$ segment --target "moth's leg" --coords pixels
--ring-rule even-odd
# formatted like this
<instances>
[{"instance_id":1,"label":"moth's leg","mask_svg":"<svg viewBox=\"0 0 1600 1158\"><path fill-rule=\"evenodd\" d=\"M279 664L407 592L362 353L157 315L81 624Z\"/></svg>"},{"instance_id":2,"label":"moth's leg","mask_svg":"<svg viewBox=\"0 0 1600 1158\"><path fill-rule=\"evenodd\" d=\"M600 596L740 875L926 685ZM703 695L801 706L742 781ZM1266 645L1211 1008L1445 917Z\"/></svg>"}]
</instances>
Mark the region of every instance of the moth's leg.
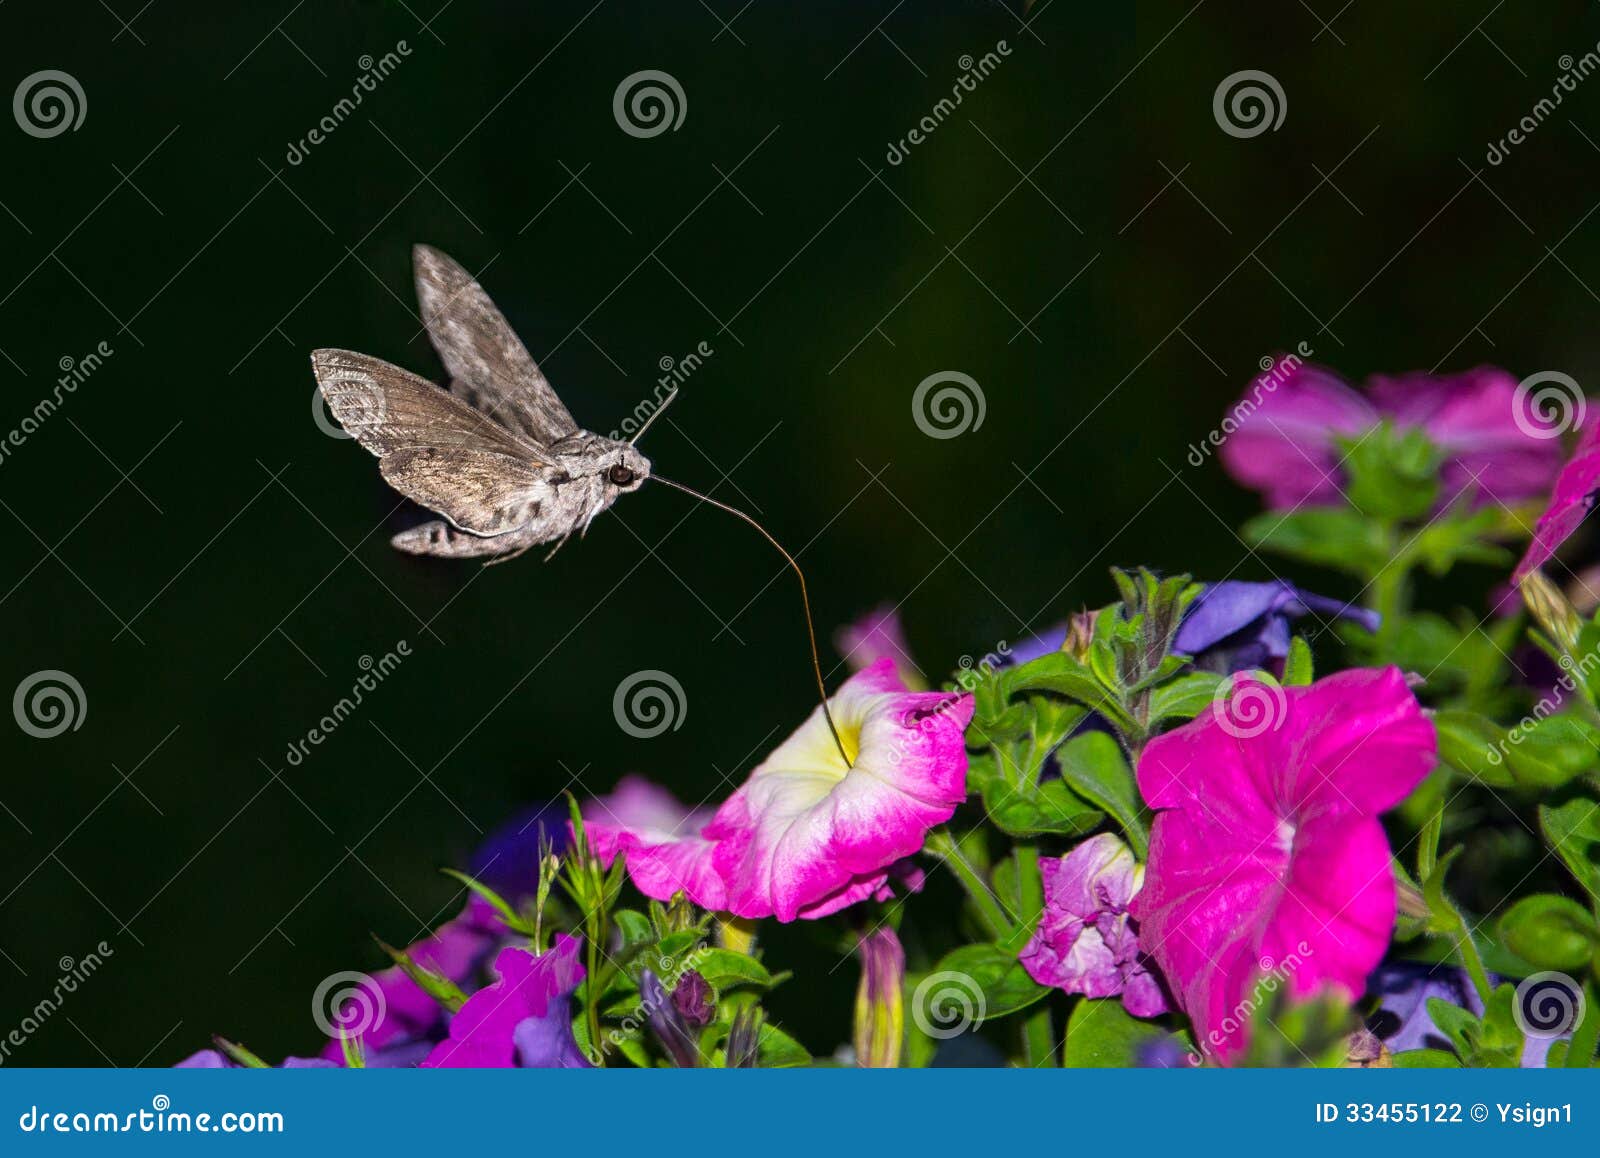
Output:
<instances>
[{"instance_id":1,"label":"moth's leg","mask_svg":"<svg viewBox=\"0 0 1600 1158\"><path fill-rule=\"evenodd\" d=\"M534 541L530 540L525 542L514 550L508 553L496 556L485 561L482 566L486 567L511 561L518 558L529 550L535 545Z\"/></svg>"},{"instance_id":2,"label":"moth's leg","mask_svg":"<svg viewBox=\"0 0 1600 1158\"><path fill-rule=\"evenodd\" d=\"M506 535L496 536L481 536L462 531L441 520L425 523L394 535L391 539L392 547L409 554L448 558L469 558L500 555L516 549L522 542L520 538Z\"/></svg>"}]
</instances>

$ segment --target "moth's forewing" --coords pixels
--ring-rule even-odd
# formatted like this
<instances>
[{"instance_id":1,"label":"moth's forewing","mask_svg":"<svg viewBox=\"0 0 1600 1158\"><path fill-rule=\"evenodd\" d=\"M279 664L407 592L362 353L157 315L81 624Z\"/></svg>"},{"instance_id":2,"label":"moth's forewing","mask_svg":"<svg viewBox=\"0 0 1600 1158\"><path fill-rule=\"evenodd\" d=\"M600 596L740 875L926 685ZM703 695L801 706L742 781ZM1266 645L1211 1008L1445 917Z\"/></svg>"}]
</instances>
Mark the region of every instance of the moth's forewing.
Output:
<instances>
[{"instance_id":1,"label":"moth's forewing","mask_svg":"<svg viewBox=\"0 0 1600 1158\"><path fill-rule=\"evenodd\" d=\"M510 429L544 446L579 432L579 428L513 330L477 282L457 262L432 247L417 244L413 251L416 288L424 324L435 348L451 376L451 391Z\"/></svg>"}]
</instances>

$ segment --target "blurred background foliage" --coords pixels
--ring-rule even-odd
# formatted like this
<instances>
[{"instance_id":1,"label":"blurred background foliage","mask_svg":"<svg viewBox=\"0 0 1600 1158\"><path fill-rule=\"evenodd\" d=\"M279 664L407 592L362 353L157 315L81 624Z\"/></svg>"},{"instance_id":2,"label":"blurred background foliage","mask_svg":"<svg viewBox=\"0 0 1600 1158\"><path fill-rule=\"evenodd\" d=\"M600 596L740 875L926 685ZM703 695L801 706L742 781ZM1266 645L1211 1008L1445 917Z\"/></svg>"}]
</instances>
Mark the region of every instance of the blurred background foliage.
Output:
<instances>
[{"instance_id":1,"label":"blurred background foliage","mask_svg":"<svg viewBox=\"0 0 1600 1158\"><path fill-rule=\"evenodd\" d=\"M1554 367L1590 382L1600 264L1600 80L1589 80L1498 167L1484 155L1600 36L1589 4L1483 5L1036 4L1028 15L990 3L451 3L202 4L12 0L0 12L7 87L43 67L71 72L89 100L81 129L44 141L0 125L2 428L16 427L71 359L106 341L115 353L0 468L5 689L45 667L72 672L89 701L80 729L48 742L0 728L0 1033L49 993L60 961L108 942L113 960L9 1059L10 1064L167 1064L223 1031L268 1056L314 1048L308 994L330 972L382 963L369 931L400 944L453 912L461 893L441 874L516 809L569 788L585 796L639 770L695 801L725 793L812 705L796 591L767 545L733 521L659 488L624 501L547 566L536 555L490 570L402 558L385 541L406 520L368 455L312 423L309 350L344 345L437 376L410 294L409 245L429 240L481 275L582 424L609 431L652 389L661 359L713 349L645 448L663 472L749 508L805 559L823 633L883 600L899 601L915 652L933 676L1112 595L1106 567L1140 563L1210 579L1272 574L1232 533L1256 503L1189 455L1267 355L1304 343L1347 374L1498 362L1520 375ZM773 963L803 968L838 999L827 1007L771 1006L816 1051L843 1041L855 968L815 929L773 936ZM623 734L611 716L617 682L643 667L671 671L688 696L682 727L648 742ZM641 68L671 72L688 96L681 128L644 141L621 133L611 113L616 84ZM1271 72L1288 97L1282 128L1250 140L1223 134L1212 117L1212 91L1241 68ZM982 428L937 442L911 422L912 389L941 369L972 374L988 401ZM402 638L414 653L330 740L294 768L286 750ZM999 40L1011 54L903 164L884 155ZM411 55L300 165L285 154L399 40Z\"/></svg>"}]
</instances>

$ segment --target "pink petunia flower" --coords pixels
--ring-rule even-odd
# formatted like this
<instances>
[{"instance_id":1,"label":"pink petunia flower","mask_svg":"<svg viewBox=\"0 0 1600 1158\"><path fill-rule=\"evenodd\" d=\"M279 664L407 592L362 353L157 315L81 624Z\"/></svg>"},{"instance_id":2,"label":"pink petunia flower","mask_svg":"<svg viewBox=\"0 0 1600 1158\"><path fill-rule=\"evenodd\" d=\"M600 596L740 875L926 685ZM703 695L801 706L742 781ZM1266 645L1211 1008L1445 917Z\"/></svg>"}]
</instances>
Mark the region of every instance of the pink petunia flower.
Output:
<instances>
[{"instance_id":1,"label":"pink petunia flower","mask_svg":"<svg viewBox=\"0 0 1600 1158\"><path fill-rule=\"evenodd\" d=\"M895 673L891 658L883 657L845 682L828 702L841 738L852 758L848 766L834 744L819 706L711 817L685 809L670 794L635 777L624 781L616 793L585 808L585 827L603 864L625 851L630 878L645 895L665 901L682 889L695 904L749 918L775 916L782 922L826 916L865 899L889 900L893 883L916 892L922 885L922 872L905 859L921 849L928 829L948 819L965 797L967 759L962 735L974 709L971 695L908 691Z\"/></svg>"},{"instance_id":2,"label":"pink petunia flower","mask_svg":"<svg viewBox=\"0 0 1600 1158\"><path fill-rule=\"evenodd\" d=\"M896 673L908 688L919 691L927 686L926 681L911 655L896 605L884 602L853 622L836 630L833 637L834 645L853 671L863 670L886 656L893 662Z\"/></svg>"},{"instance_id":3,"label":"pink petunia flower","mask_svg":"<svg viewBox=\"0 0 1600 1158\"><path fill-rule=\"evenodd\" d=\"M1156 809L1145 886L1130 906L1145 950L1156 960L1175 1000L1191 1016L1200 1048L1226 1060L1244 1047L1256 998L1251 987L1284 984L1291 998L1307 998L1329 987L1356 996L1390 942L1396 905L1389 846L1377 815L1401 802L1436 764L1436 734L1397 668L1344 671L1297 689L1240 679L1231 700L1147 744L1138 763L1138 784L1146 802Z\"/></svg>"},{"instance_id":4,"label":"pink petunia flower","mask_svg":"<svg viewBox=\"0 0 1600 1158\"><path fill-rule=\"evenodd\" d=\"M747 919L773 916L783 922L826 915L883 890L894 863L920 850L929 829L949 819L966 795L967 758L963 735L975 709L971 694L907 691L886 656L846 681L828 702L850 761L848 765L833 742L820 707L758 767L722 807L703 833L717 843L712 860L727 889L727 909Z\"/></svg>"},{"instance_id":5,"label":"pink petunia flower","mask_svg":"<svg viewBox=\"0 0 1600 1158\"><path fill-rule=\"evenodd\" d=\"M716 812L711 808L688 809L669 791L632 774L622 779L613 793L589 803L583 810L585 828L594 850L607 868L619 852L627 853L627 869L636 886L647 896L664 901L683 890L701 908L725 909L725 889L711 862L712 842L701 834Z\"/></svg>"},{"instance_id":6,"label":"pink petunia flower","mask_svg":"<svg viewBox=\"0 0 1600 1158\"><path fill-rule=\"evenodd\" d=\"M1235 428L1220 448L1220 459L1234 480L1261 492L1272 509L1338 502L1343 483L1337 438L1361 437L1386 419L1401 429L1421 429L1446 455L1441 472L1442 500L1448 501L1463 490L1474 490L1482 501L1506 503L1543 494L1560 467L1560 450L1518 393L1516 380L1502 369L1481 367L1454 375L1411 374L1373 377L1364 396L1322 367L1300 364L1258 378L1229 414Z\"/></svg>"},{"instance_id":7,"label":"pink petunia flower","mask_svg":"<svg viewBox=\"0 0 1600 1158\"><path fill-rule=\"evenodd\" d=\"M1019 956L1020 963L1037 983L1094 998L1121 996L1124 1007L1134 1016L1153 1017L1166 1011L1167 1005L1158 983L1146 968L1146 956L1140 950L1138 931L1129 914L1129 904L1143 884L1144 869L1119 837L1108 833L1085 839L1062 858L1041 858L1039 863L1044 889L1045 907L1035 932Z\"/></svg>"},{"instance_id":8,"label":"pink petunia flower","mask_svg":"<svg viewBox=\"0 0 1600 1158\"><path fill-rule=\"evenodd\" d=\"M1561 545L1587 516L1600 489L1600 421L1584 426L1571 457L1556 479L1548 507L1538 519L1532 540L1513 574L1513 582L1519 582L1530 573L1550 560Z\"/></svg>"}]
</instances>

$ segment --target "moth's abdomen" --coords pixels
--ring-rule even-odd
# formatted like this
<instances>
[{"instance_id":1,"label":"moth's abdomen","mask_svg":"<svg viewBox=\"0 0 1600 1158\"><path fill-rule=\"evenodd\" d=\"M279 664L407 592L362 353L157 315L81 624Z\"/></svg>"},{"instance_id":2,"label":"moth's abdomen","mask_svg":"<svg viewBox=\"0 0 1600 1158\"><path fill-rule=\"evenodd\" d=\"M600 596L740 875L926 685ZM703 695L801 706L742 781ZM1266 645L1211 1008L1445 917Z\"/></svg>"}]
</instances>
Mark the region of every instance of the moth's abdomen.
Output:
<instances>
[{"instance_id":1,"label":"moth's abdomen","mask_svg":"<svg viewBox=\"0 0 1600 1158\"><path fill-rule=\"evenodd\" d=\"M458 530L444 521L431 521L394 535L391 539L392 546L405 553L446 558L466 558L492 556L516 550L524 545L525 539L516 533L490 537L476 535Z\"/></svg>"}]
</instances>

